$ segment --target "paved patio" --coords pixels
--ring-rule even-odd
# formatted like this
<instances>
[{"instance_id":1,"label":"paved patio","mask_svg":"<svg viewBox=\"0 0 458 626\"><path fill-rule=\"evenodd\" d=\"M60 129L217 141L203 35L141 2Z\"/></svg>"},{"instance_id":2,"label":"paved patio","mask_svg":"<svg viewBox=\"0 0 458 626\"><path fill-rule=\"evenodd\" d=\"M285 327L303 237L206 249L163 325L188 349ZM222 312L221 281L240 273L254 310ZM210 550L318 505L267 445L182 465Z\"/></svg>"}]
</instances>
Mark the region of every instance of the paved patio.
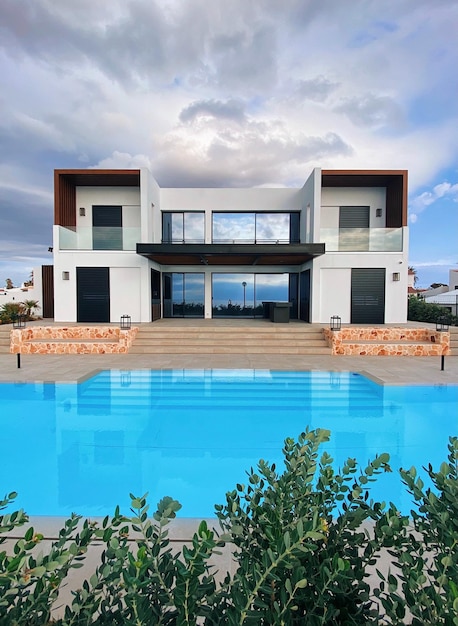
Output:
<instances>
[{"instance_id":1,"label":"paved patio","mask_svg":"<svg viewBox=\"0 0 458 626\"><path fill-rule=\"evenodd\" d=\"M111 355L21 355L21 367L17 368L17 355L0 354L0 381L7 382L75 382L90 376L96 371L104 369L233 369L263 369L303 371L309 370L338 371L353 371L363 373L381 384L397 385L412 384L458 384L458 356L444 356L444 370L441 372L441 357L391 357L349 356L251 355L226 355L222 354L194 355L131 355L127 354Z\"/></svg>"}]
</instances>

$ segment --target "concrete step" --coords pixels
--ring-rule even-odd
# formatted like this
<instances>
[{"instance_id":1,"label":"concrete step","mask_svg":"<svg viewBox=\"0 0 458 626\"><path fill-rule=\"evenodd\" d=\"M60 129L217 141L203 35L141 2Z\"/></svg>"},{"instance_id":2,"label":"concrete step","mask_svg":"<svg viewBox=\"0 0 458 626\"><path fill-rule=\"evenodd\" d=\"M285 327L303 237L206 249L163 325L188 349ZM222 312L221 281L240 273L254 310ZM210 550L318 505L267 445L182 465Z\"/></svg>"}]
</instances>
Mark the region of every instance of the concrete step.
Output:
<instances>
[{"instance_id":1,"label":"concrete step","mask_svg":"<svg viewBox=\"0 0 458 626\"><path fill-rule=\"evenodd\" d=\"M277 346L272 345L268 346L260 345L246 347L238 345L229 346L229 345L198 346L182 345L156 346L153 348L149 346L138 346L134 343L133 347L129 350L129 354L228 354L275 354L280 355L285 354L308 355L331 355L331 349L325 345L309 347Z\"/></svg>"},{"instance_id":2,"label":"concrete step","mask_svg":"<svg viewBox=\"0 0 458 626\"><path fill-rule=\"evenodd\" d=\"M9 354L10 348L10 339L11 325L0 326L0 354Z\"/></svg>"},{"instance_id":3,"label":"concrete step","mask_svg":"<svg viewBox=\"0 0 458 626\"><path fill-rule=\"evenodd\" d=\"M456 356L458 356L458 327L450 327L450 341L451 355Z\"/></svg>"},{"instance_id":4,"label":"concrete step","mask_svg":"<svg viewBox=\"0 0 458 626\"><path fill-rule=\"evenodd\" d=\"M330 349L327 345L320 329L300 324L276 324L232 326L181 326L177 325L165 327L152 325L140 326L137 336L129 352L133 354L275 354L330 354Z\"/></svg>"}]
</instances>

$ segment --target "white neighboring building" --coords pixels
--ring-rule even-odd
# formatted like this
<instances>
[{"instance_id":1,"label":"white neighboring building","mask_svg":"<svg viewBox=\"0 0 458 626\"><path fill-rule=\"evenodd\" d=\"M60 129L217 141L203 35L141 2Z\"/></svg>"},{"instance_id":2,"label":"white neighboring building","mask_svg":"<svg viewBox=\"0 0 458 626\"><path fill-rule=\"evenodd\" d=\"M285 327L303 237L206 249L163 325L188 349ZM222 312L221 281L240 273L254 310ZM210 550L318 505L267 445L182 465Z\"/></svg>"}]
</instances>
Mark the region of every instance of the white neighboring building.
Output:
<instances>
[{"instance_id":1,"label":"white neighboring building","mask_svg":"<svg viewBox=\"0 0 458 626\"><path fill-rule=\"evenodd\" d=\"M426 297L424 297L425 302L439 305L446 311L458 317L458 288L447 292Z\"/></svg>"},{"instance_id":2,"label":"white neighboring building","mask_svg":"<svg viewBox=\"0 0 458 626\"><path fill-rule=\"evenodd\" d=\"M53 284L43 297L48 311L53 292L54 319L59 322L116 322L126 313L135 322L151 322L163 317L262 317L270 301L289 301L291 319L327 324L332 315L339 315L343 323L366 324L403 323L407 320L408 229L407 224L407 172L403 170L323 170L315 168L302 188L161 188L148 170L55 170L55 212L53 240Z\"/></svg>"}]
</instances>

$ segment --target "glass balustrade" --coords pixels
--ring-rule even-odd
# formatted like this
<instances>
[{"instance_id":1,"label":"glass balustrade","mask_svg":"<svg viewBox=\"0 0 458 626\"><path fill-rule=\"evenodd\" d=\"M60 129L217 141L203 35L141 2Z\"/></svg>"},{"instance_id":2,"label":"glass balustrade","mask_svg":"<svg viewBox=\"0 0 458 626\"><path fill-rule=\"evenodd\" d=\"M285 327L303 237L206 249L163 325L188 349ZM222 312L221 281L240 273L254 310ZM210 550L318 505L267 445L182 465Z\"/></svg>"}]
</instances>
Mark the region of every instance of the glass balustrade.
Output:
<instances>
[{"instance_id":1,"label":"glass balustrade","mask_svg":"<svg viewBox=\"0 0 458 626\"><path fill-rule=\"evenodd\" d=\"M58 229L59 233L59 243L58 248L61 250L125 250L136 251L136 243L140 241L140 227L80 227L73 229L60 226Z\"/></svg>"},{"instance_id":2,"label":"glass balustrade","mask_svg":"<svg viewBox=\"0 0 458 626\"><path fill-rule=\"evenodd\" d=\"M320 230L320 243L325 243L326 252L399 252L403 250L403 232L402 228L344 228L325 229Z\"/></svg>"}]
</instances>

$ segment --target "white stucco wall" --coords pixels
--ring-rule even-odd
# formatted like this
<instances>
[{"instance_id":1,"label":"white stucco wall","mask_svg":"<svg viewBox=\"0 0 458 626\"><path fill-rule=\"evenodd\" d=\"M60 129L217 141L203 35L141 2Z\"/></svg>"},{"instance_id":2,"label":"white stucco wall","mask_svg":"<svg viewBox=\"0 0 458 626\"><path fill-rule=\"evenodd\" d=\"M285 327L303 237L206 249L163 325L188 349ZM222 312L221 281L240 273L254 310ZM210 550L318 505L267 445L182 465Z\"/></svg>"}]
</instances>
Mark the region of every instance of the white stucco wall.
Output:
<instances>
[{"instance_id":1,"label":"white stucco wall","mask_svg":"<svg viewBox=\"0 0 458 626\"><path fill-rule=\"evenodd\" d=\"M386 192L385 188L323 188L321 195L321 228L326 229L330 228L334 229L338 229L339 225L339 210L340 206L369 206L369 228L384 228L386 224ZM376 211L378 208L382 209L382 217L376 217Z\"/></svg>"},{"instance_id":2,"label":"white stucco wall","mask_svg":"<svg viewBox=\"0 0 458 626\"><path fill-rule=\"evenodd\" d=\"M110 322L119 322L121 315L130 315L133 323L137 323L142 321L141 310L141 269L138 267L112 267L110 270Z\"/></svg>"},{"instance_id":3,"label":"white stucco wall","mask_svg":"<svg viewBox=\"0 0 458 626\"><path fill-rule=\"evenodd\" d=\"M319 224L320 218L320 213L317 209L321 204L321 168L315 168L310 175L301 190L301 205L302 211L300 227L300 240L304 243L310 243L314 242L314 229Z\"/></svg>"},{"instance_id":4,"label":"white stucco wall","mask_svg":"<svg viewBox=\"0 0 458 626\"><path fill-rule=\"evenodd\" d=\"M245 189L241 188L229 189L225 188L221 189L165 188L161 190L161 209L165 211L178 210L191 211L208 210L234 212L243 211L284 211L301 209L301 193L299 189L283 188L255 188Z\"/></svg>"},{"instance_id":5,"label":"white stucco wall","mask_svg":"<svg viewBox=\"0 0 458 626\"><path fill-rule=\"evenodd\" d=\"M118 322L121 314L130 314L134 322L146 322L151 320L151 308L149 270L148 260L132 251L58 251L58 244L59 229L54 225L54 244L55 248L54 263L55 322L77 322L77 296L76 267L110 267L110 321ZM63 272L69 272L69 280L63 280Z\"/></svg>"},{"instance_id":6,"label":"white stucco wall","mask_svg":"<svg viewBox=\"0 0 458 626\"><path fill-rule=\"evenodd\" d=\"M159 243L161 240L161 216L160 212L161 206L161 191L157 182L146 167L140 170L140 181L141 189L140 193L141 215L141 237L138 243Z\"/></svg>"},{"instance_id":7,"label":"white stucco wall","mask_svg":"<svg viewBox=\"0 0 458 626\"><path fill-rule=\"evenodd\" d=\"M314 301L312 321L318 323L328 323L331 315L339 315L342 319L342 323L351 323L351 268L385 268L385 323L405 323L407 319L407 262L405 253L339 253L325 255L314 261L314 282L315 288L313 294ZM400 273L400 281L393 281L393 273Z\"/></svg>"}]
</instances>

